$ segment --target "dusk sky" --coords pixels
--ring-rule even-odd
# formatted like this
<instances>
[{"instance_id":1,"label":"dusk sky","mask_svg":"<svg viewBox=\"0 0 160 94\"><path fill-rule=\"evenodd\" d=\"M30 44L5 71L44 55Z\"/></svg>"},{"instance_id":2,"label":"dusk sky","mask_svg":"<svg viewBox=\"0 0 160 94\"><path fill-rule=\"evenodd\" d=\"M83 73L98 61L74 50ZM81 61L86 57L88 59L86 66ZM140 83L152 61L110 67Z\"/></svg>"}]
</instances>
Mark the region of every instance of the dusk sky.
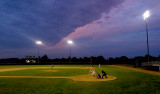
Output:
<instances>
[{"instance_id":1,"label":"dusk sky","mask_svg":"<svg viewBox=\"0 0 160 94\"><path fill-rule=\"evenodd\" d=\"M60 58L65 57L66 59L69 55L69 50L70 46L72 51L72 57L97 56L101 55L105 57L105 58L112 57L126 56L130 58L136 56L143 56L147 54L146 33L145 22L142 15L146 10L149 10L151 14L148 20L149 39L150 55L155 56L160 56L160 0L0 0L0 58L23 58L26 56L37 56L38 52L38 45L34 43L38 40L43 41L43 45L39 45L40 53L42 57L45 53L50 58ZM67 45L67 40L71 40L75 41L73 45Z\"/></svg>"}]
</instances>

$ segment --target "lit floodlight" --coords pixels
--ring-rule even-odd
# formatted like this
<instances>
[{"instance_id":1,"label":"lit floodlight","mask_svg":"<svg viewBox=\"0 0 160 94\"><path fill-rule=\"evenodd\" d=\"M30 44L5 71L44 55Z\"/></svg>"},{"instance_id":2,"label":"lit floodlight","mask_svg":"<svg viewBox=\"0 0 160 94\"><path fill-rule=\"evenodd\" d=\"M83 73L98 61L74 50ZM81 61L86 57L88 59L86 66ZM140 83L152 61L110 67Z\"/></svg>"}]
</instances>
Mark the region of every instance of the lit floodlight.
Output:
<instances>
[{"instance_id":1,"label":"lit floodlight","mask_svg":"<svg viewBox=\"0 0 160 94\"><path fill-rule=\"evenodd\" d=\"M148 10L143 13L143 17L146 23L146 27L147 39L147 49L148 61L149 63L149 47L148 34L148 30L147 21L147 17L148 19L150 15L150 11Z\"/></svg>"},{"instance_id":2,"label":"lit floodlight","mask_svg":"<svg viewBox=\"0 0 160 94\"><path fill-rule=\"evenodd\" d=\"M43 43L40 41L36 41L36 44L41 45Z\"/></svg>"},{"instance_id":3,"label":"lit floodlight","mask_svg":"<svg viewBox=\"0 0 160 94\"><path fill-rule=\"evenodd\" d=\"M25 61L28 63L30 63L30 61L28 60Z\"/></svg>"},{"instance_id":4,"label":"lit floodlight","mask_svg":"<svg viewBox=\"0 0 160 94\"><path fill-rule=\"evenodd\" d=\"M148 10L144 12L143 17L145 21L148 17L149 19L150 13L150 11Z\"/></svg>"},{"instance_id":5,"label":"lit floodlight","mask_svg":"<svg viewBox=\"0 0 160 94\"><path fill-rule=\"evenodd\" d=\"M36 41L36 43L38 46L38 64L39 62L39 46L43 43L40 41Z\"/></svg>"},{"instance_id":6,"label":"lit floodlight","mask_svg":"<svg viewBox=\"0 0 160 94\"><path fill-rule=\"evenodd\" d=\"M68 44L73 44L73 41L72 40L68 40Z\"/></svg>"},{"instance_id":7,"label":"lit floodlight","mask_svg":"<svg viewBox=\"0 0 160 94\"><path fill-rule=\"evenodd\" d=\"M71 46L73 43L73 41L72 40L68 40L67 42L70 46L70 64L71 62Z\"/></svg>"}]
</instances>

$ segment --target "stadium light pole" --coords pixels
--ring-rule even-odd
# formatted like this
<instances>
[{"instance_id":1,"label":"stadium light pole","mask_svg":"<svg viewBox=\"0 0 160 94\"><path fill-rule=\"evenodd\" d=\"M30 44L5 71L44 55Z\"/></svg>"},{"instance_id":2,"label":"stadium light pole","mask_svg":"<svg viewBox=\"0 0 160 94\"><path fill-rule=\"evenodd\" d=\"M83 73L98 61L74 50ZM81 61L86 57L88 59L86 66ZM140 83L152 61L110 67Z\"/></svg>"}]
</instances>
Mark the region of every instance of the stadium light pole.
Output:
<instances>
[{"instance_id":1,"label":"stadium light pole","mask_svg":"<svg viewBox=\"0 0 160 94\"><path fill-rule=\"evenodd\" d=\"M67 43L69 44L70 48L70 64L71 62L71 46L73 43L73 41L72 40L68 40Z\"/></svg>"},{"instance_id":2,"label":"stadium light pole","mask_svg":"<svg viewBox=\"0 0 160 94\"><path fill-rule=\"evenodd\" d=\"M42 43L41 41L36 41L36 43L38 46L38 64L39 62L39 45L43 44Z\"/></svg>"},{"instance_id":3,"label":"stadium light pole","mask_svg":"<svg viewBox=\"0 0 160 94\"><path fill-rule=\"evenodd\" d=\"M148 10L143 13L143 17L146 23L146 28L147 40L147 49L148 59L148 63L149 61L149 48L148 35L148 29L147 20L150 16L150 11Z\"/></svg>"}]
</instances>

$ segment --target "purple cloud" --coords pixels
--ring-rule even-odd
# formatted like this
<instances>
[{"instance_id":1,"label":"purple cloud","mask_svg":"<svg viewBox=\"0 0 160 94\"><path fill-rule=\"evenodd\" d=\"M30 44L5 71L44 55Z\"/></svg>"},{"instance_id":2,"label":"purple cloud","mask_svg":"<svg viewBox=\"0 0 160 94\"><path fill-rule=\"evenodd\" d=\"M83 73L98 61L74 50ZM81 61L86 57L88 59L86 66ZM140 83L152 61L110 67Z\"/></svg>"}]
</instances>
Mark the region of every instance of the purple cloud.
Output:
<instances>
[{"instance_id":1,"label":"purple cloud","mask_svg":"<svg viewBox=\"0 0 160 94\"><path fill-rule=\"evenodd\" d=\"M74 57L75 56L79 56L103 55L106 57L113 56L128 55L126 56L144 55L146 52L145 48L146 44L145 25L142 15L143 12L148 9L151 11L151 16L148 21L149 31L149 37L152 55L158 55L160 51L159 52L158 46L160 41L158 37L160 28L159 25L160 15L159 11L160 7L160 0L154 0L154 2L150 0L86 0L24 0L26 1L18 0L7 0L3 1L0 1L0 28L1 26L0 35L0 47L2 50L0 53L0 58L16 56L19 57L23 57L26 55L37 55L37 47L34 42L35 40L39 40L43 41L45 45L41 47L41 54L46 54L50 57L68 57L68 46L66 40L70 39L74 39L74 44L72 47Z\"/></svg>"},{"instance_id":2,"label":"purple cloud","mask_svg":"<svg viewBox=\"0 0 160 94\"><path fill-rule=\"evenodd\" d=\"M126 38L130 40L128 41L123 39L123 37L125 37L129 35L131 33L134 35L133 33L138 34L138 32L140 32L144 31L144 36L143 36L145 39L145 21L143 20L142 13L147 9L149 9L151 12L151 16L148 21L150 31L153 31L154 28L160 28L159 26L160 14L158 11L159 8L160 10L160 2L157 0L153 1L155 2L148 0L140 0L142 1L136 0L126 0L121 4L120 4L116 7L112 8L108 13L104 11L101 13L101 17L97 20L92 21L92 22L80 27L76 28L75 31L70 34L58 43L55 47L63 47L67 39L80 40L84 39L85 38L91 38L88 40L81 41L80 45L81 44L84 44L89 46L88 48L88 50L90 46L89 45L94 44L91 46L94 46L98 48L100 46L104 46L107 48L102 51L107 53L102 53L103 54L109 54L107 55L105 56L109 56L110 53L113 53L114 51L115 56L119 56L120 54L115 55L117 54L115 53L121 52L119 53L125 52L124 55L128 55L129 53L126 52L134 53L134 51L137 51L137 54L130 55L128 56L141 55L145 55L145 50L144 50L139 53L139 51L146 47L145 43L146 40L141 38L138 40L134 40L134 44L131 44L131 41L133 41L133 39L129 38ZM154 47L159 46L158 41L160 41L159 39L155 39L155 43L153 45L151 40L150 45ZM116 48L112 47L108 48L107 45L111 45L114 46L116 43ZM103 41L101 44L97 45L97 40L98 42ZM130 45L132 45L136 46L134 48L131 46L130 48ZM141 36L140 35L135 36L136 38ZM123 45L127 46L127 48L122 46ZM158 29L157 33L160 33ZM118 38L118 36L121 36L121 38ZM101 53L99 50L95 53L99 52ZM121 50L118 49L120 46ZM136 41L138 41L137 43L136 45ZM128 49L131 48L133 48L132 49ZM154 52L153 55L155 55ZM106 52L108 51L109 53Z\"/></svg>"}]
</instances>

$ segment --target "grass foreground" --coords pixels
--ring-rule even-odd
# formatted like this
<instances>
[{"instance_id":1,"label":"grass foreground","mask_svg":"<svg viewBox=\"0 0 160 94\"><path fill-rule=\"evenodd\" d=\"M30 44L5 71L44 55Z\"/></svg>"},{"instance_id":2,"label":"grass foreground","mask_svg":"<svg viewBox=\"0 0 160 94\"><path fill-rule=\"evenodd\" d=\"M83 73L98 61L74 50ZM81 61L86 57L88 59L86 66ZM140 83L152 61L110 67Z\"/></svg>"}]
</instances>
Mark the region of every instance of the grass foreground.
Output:
<instances>
[{"instance_id":1,"label":"grass foreground","mask_svg":"<svg viewBox=\"0 0 160 94\"><path fill-rule=\"evenodd\" d=\"M138 72L131 70L123 69L107 65L101 65L101 68L98 68L98 65L94 65L96 73L101 73L101 70L104 70L108 75L112 75L117 77L117 80L110 81L104 82L82 82L74 81L70 79L61 78L59 79L53 78L55 79L45 78L46 79L40 78L0 78L0 93L3 94L109 94L107 93L114 94L160 94L160 76L157 76L149 74ZM36 75L46 76L50 76L50 75L54 76L58 75L59 76L63 75L61 76L77 75L86 74L90 71L89 70L75 69L58 69L60 74L60 75L56 73L50 74L52 73L44 73L40 71L43 69L34 69L30 70L20 70L4 72L0 72L0 76L5 75L9 76L10 75L19 75L31 75L38 76ZM43 65L33 65L31 66L0 66L0 68L4 69L7 68L12 68L33 67L39 67ZM76 67L76 65L70 65L68 66L71 67ZM85 67L81 65L77 65L79 67ZM51 66L45 65L45 67L49 67ZM67 65L60 65L63 66L67 67Z\"/></svg>"}]
</instances>

